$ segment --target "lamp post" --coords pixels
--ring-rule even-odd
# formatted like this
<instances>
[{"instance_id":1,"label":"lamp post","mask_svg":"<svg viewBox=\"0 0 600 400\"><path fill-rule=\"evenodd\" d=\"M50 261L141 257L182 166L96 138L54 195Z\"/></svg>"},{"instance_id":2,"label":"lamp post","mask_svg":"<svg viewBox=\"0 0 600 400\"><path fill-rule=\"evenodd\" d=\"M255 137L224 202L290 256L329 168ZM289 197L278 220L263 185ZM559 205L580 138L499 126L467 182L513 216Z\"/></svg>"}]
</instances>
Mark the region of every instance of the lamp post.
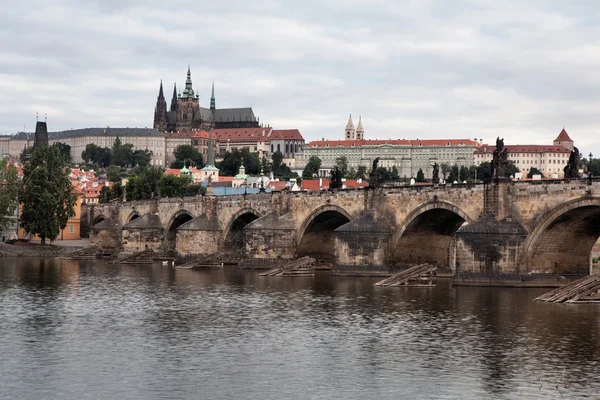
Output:
<instances>
[{"instance_id":1,"label":"lamp post","mask_svg":"<svg viewBox=\"0 0 600 400\"><path fill-rule=\"evenodd\" d=\"M591 185L593 179L591 167L592 163L593 154L590 151L587 167L588 181L588 185Z\"/></svg>"}]
</instances>

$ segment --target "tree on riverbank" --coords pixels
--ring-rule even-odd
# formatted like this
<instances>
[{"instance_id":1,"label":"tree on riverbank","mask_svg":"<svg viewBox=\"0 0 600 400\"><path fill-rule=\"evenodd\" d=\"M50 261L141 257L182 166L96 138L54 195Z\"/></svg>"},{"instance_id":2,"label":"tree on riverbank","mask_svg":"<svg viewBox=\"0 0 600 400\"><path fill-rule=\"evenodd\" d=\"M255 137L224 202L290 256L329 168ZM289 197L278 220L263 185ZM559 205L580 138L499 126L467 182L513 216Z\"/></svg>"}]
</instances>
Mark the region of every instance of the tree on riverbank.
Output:
<instances>
[{"instance_id":1,"label":"tree on riverbank","mask_svg":"<svg viewBox=\"0 0 600 400\"><path fill-rule=\"evenodd\" d=\"M8 159L4 158L0 160L0 230L4 229L8 223L9 219L7 217L13 216L13 215L18 203L18 194L20 183L17 171L14 165L8 163Z\"/></svg>"},{"instance_id":2,"label":"tree on riverbank","mask_svg":"<svg viewBox=\"0 0 600 400\"><path fill-rule=\"evenodd\" d=\"M69 218L74 216L74 206L77 198L72 192L73 188L68 176L69 172L65 159L57 145L49 146L43 145L35 148L29 162L25 164L23 182L19 197L22 204L21 225L26 232L39 236L44 246L46 237L53 241L65 227Z\"/></svg>"}]
</instances>

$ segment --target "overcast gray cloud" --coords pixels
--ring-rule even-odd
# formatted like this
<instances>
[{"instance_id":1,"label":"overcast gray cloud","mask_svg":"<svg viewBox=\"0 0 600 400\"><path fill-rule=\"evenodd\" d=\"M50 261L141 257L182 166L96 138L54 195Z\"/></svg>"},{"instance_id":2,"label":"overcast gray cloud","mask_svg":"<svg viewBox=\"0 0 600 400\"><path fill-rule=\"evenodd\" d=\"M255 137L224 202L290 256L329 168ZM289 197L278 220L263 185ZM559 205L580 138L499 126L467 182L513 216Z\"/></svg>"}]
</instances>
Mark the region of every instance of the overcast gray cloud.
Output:
<instances>
[{"instance_id":1,"label":"overcast gray cloud","mask_svg":"<svg viewBox=\"0 0 600 400\"><path fill-rule=\"evenodd\" d=\"M380 0L230 1L144 0L29 0L12 3L0 11L0 133L12 133L34 125L36 112L47 113L51 130L99 126L151 126L159 81L163 79L169 99L174 81L183 86L187 64L191 65L194 84L205 107L209 102L211 81L215 79L217 107L252 106L261 120L279 128L299 128L307 140L342 138L348 113L363 117L367 138L482 138L492 144L496 136L504 137L507 143L550 143L564 125L582 151L600 154L597 128L600 124L600 6L594 1L531 0L527 1L451 0L396 1Z\"/></svg>"}]
</instances>

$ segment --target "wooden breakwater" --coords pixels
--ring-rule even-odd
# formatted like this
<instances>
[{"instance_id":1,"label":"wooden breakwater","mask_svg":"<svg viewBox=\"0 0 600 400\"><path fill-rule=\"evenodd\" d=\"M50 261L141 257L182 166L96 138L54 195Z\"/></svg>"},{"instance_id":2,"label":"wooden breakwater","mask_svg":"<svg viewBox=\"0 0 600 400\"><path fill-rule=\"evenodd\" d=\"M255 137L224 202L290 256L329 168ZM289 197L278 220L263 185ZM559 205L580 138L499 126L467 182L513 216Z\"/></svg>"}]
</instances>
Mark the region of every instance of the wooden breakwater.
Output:
<instances>
[{"instance_id":1,"label":"wooden breakwater","mask_svg":"<svg viewBox=\"0 0 600 400\"><path fill-rule=\"evenodd\" d=\"M304 276L314 276L315 271L314 267L315 263L315 259L307 256L299 259L287 262L273 268L265 272L259 274L259 276L297 276L295 277Z\"/></svg>"},{"instance_id":2,"label":"wooden breakwater","mask_svg":"<svg viewBox=\"0 0 600 400\"><path fill-rule=\"evenodd\" d=\"M434 286L433 280L435 276L436 266L429 264L420 264L399 272L379 282L375 283L375 286L388 287L411 286Z\"/></svg>"},{"instance_id":3,"label":"wooden breakwater","mask_svg":"<svg viewBox=\"0 0 600 400\"><path fill-rule=\"evenodd\" d=\"M600 303L600 275L590 275L544 294L536 298L535 301L539 301L557 303Z\"/></svg>"}]
</instances>

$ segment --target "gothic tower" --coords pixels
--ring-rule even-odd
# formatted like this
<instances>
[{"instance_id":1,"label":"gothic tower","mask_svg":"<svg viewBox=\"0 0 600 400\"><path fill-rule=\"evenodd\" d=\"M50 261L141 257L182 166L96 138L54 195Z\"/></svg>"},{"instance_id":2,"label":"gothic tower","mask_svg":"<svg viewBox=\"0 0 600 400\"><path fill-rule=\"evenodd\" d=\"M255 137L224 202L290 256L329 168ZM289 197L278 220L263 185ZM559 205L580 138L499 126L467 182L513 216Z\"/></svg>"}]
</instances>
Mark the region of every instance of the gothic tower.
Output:
<instances>
[{"instance_id":1,"label":"gothic tower","mask_svg":"<svg viewBox=\"0 0 600 400\"><path fill-rule=\"evenodd\" d=\"M188 68L187 77L184 90L178 98L177 103L176 125L178 130L183 131L190 131L194 126L194 117L199 108L199 96L195 94L192 86L191 73L189 65Z\"/></svg>"},{"instance_id":2,"label":"gothic tower","mask_svg":"<svg viewBox=\"0 0 600 400\"><path fill-rule=\"evenodd\" d=\"M352 119L351 114L350 114L348 122L345 129L345 139L348 140L355 140L356 138L356 134Z\"/></svg>"},{"instance_id":3,"label":"gothic tower","mask_svg":"<svg viewBox=\"0 0 600 400\"><path fill-rule=\"evenodd\" d=\"M167 129L167 105L164 97L162 81L161 79L159 94L157 98L157 102L155 107L154 120L154 129L163 132Z\"/></svg>"},{"instance_id":4,"label":"gothic tower","mask_svg":"<svg viewBox=\"0 0 600 400\"><path fill-rule=\"evenodd\" d=\"M173 94L170 107L170 111L176 113L177 111L177 91L176 84L175 82L174 87Z\"/></svg>"},{"instance_id":5,"label":"gothic tower","mask_svg":"<svg viewBox=\"0 0 600 400\"><path fill-rule=\"evenodd\" d=\"M356 139L359 140L364 140L364 129L362 124L362 120L360 116L359 115L359 120L356 131Z\"/></svg>"},{"instance_id":6,"label":"gothic tower","mask_svg":"<svg viewBox=\"0 0 600 400\"><path fill-rule=\"evenodd\" d=\"M210 103L210 109L213 115L216 109L216 105L214 89L214 81L213 79L212 88Z\"/></svg>"}]
</instances>

